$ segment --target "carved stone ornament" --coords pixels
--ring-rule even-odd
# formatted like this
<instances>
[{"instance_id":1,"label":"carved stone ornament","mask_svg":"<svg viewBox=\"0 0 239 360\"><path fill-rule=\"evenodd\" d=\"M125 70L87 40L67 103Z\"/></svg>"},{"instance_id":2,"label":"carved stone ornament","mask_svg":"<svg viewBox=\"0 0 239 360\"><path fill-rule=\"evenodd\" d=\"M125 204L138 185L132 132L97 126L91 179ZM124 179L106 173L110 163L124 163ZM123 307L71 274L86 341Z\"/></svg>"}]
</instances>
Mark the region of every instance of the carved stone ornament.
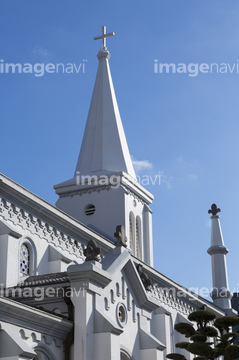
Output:
<instances>
[{"instance_id":1,"label":"carved stone ornament","mask_svg":"<svg viewBox=\"0 0 239 360\"><path fill-rule=\"evenodd\" d=\"M143 272L143 268L142 265L138 264L137 267L138 272L142 282L146 290L149 291L152 284L151 280L149 278L145 272Z\"/></svg>"},{"instance_id":2,"label":"carved stone ornament","mask_svg":"<svg viewBox=\"0 0 239 360\"><path fill-rule=\"evenodd\" d=\"M115 245L118 246L122 246L127 247L127 237L125 235L125 230L123 225L118 225L116 228L116 232L114 234L115 239L116 237L116 241Z\"/></svg>"},{"instance_id":3,"label":"carved stone ornament","mask_svg":"<svg viewBox=\"0 0 239 360\"><path fill-rule=\"evenodd\" d=\"M211 207L212 208L208 210L209 215L210 213L214 216L215 214L216 216L218 212L222 212L221 211L219 207L218 209L216 204L212 204Z\"/></svg>"},{"instance_id":4,"label":"carved stone ornament","mask_svg":"<svg viewBox=\"0 0 239 360\"><path fill-rule=\"evenodd\" d=\"M96 261L100 261L100 257L101 249L99 248L94 240L90 240L87 245L87 247L88 248L84 249L84 256L86 256L85 262L86 261L90 261L94 260Z\"/></svg>"}]
</instances>

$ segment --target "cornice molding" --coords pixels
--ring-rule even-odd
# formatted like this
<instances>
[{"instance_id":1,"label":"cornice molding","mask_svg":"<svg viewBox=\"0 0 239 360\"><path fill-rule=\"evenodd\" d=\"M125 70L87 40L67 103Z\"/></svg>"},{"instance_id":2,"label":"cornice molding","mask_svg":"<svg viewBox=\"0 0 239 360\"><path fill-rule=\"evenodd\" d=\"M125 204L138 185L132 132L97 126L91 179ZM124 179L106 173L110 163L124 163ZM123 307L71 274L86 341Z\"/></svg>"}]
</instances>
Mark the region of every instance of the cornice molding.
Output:
<instances>
[{"instance_id":1,"label":"cornice molding","mask_svg":"<svg viewBox=\"0 0 239 360\"><path fill-rule=\"evenodd\" d=\"M21 227L24 232L27 231L31 234L29 236L33 235L45 240L50 244L52 244L56 247L58 247L72 255L83 260L84 258L83 252L86 247L86 243L80 241L70 236L64 232L39 218L34 216L32 213L26 211L5 199L0 196L0 218L16 226Z\"/></svg>"}]
</instances>

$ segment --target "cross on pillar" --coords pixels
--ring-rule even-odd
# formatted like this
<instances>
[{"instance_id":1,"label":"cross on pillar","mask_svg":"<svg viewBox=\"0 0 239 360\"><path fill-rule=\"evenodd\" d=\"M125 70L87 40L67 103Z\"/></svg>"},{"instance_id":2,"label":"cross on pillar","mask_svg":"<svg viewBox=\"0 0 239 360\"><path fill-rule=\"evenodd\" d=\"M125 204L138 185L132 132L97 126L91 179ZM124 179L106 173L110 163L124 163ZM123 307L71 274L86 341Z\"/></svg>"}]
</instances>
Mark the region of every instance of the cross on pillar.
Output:
<instances>
[{"instance_id":1,"label":"cross on pillar","mask_svg":"<svg viewBox=\"0 0 239 360\"><path fill-rule=\"evenodd\" d=\"M211 209L208 210L209 215L210 213L214 216L217 215L218 212L222 212L221 211L219 207L218 209L216 204L212 204Z\"/></svg>"},{"instance_id":2,"label":"cross on pillar","mask_svg":"<svg viewBox=\"0 0 239 360\"><path fill-rule=\"evenodd\" d=\"M94 40L102 39L102 45L101 49L106 49L106 38L112 36L113 36L116 34L113 32L106 34L106 26L102 26L102 34L103 35L94 37Z\"/></svg>"},{"instance_id":3,"label":"cross on pillar","mask_svg":"<svg viewBox=\"0 0 239 360\"><path fill-rule=\"evenodd\" d=\"M117 246L122 246L127 247L127 237L125 235L125 230L123 225L118 225L116 228L116 232L114 233L114 237L116 237L116 241L117 240L115 244Z\"/></svg>"}]
</instances>

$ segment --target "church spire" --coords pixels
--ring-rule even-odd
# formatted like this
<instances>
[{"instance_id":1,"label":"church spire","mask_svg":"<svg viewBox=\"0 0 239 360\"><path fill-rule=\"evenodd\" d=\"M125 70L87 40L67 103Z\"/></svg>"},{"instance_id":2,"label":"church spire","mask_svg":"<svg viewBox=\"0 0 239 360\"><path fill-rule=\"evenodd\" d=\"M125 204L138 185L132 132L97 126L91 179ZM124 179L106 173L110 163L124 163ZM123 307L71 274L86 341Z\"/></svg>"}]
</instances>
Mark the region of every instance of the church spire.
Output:
<instances>
[{"instance_id":1,"label":"church spire","mask_svg":"<svg viewBox=\"0 0 239 360\"><path fill-rule=\"evenodd\" d=\"M124 172L136 179L136 176L133 167L119 111L115 94L108 61L110 56L106 46L106 38L115 35L111 33L106 34L106 27L102 26L102 35L94 38L95 40L102 39L102 46L97 56L99 60L98 69L94 88L86 125L82 144L75 172L75 176L90 175L98 175L119 172Z\"/></svg>"},{"instance_id":2,"label":"church spire","mask_svg":"<svg viewBox=\"0 0 239 360\"><path fill-rule=\"evenodd\" d=\"M220 223L220 218L217 214L221 211L216 205L217 204L212 204L211 209L207 212L212 214L211 218L212 222L211 227L211 245L207 252L211 257L212 267L213 289L211 294L214 304L225 310L231 309L231 300L232 294L229 290L226 260L226 255L229 251L224 245L224 243Z\"/></svg>"},{"instance_id":3,"label":"church spire","mask_svg":"<svg viewBox=\"0 0 239 360\"><path fill-rule=\"evenodd\" d=\"M106 33L106 28L102 26L102 35L94 38L102 40L102 46L97 56L99 61L97 74L80 153L73 178L69 180L54 186L59 197L55 205L68 214L101 234L109 240L115 242L114 235L116 227L123 224L125 235L129 240L126 246L130 247L133 255L153 266L152 212L150 206L154 197L137 181L130 155L116 99L109 66L110 55L106 46L106 38L114 35L114 33Z\"/></svg>"}]
</instances>

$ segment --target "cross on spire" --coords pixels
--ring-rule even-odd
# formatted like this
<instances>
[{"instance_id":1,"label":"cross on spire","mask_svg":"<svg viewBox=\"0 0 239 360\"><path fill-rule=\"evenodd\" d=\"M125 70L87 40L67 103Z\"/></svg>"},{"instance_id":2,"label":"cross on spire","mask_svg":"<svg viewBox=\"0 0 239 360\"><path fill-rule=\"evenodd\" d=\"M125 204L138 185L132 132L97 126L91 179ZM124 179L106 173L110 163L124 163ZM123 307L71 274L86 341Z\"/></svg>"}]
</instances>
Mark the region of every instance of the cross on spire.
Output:
<instances>
[{"instance_id":1,"label":"cross on spire","mask_svg":"<svg viewBox=\"0 0 239 360\"><path fill-rule=\"evenodd\" d=\"M113 36L116 34L113 32L106 34L106 26L102 26L102 34L103 35L94 37L94 40L102 39L102 45L101 49L107 49L106 46L106 38L112 36Z\"/></svg>"}]
</instances>

